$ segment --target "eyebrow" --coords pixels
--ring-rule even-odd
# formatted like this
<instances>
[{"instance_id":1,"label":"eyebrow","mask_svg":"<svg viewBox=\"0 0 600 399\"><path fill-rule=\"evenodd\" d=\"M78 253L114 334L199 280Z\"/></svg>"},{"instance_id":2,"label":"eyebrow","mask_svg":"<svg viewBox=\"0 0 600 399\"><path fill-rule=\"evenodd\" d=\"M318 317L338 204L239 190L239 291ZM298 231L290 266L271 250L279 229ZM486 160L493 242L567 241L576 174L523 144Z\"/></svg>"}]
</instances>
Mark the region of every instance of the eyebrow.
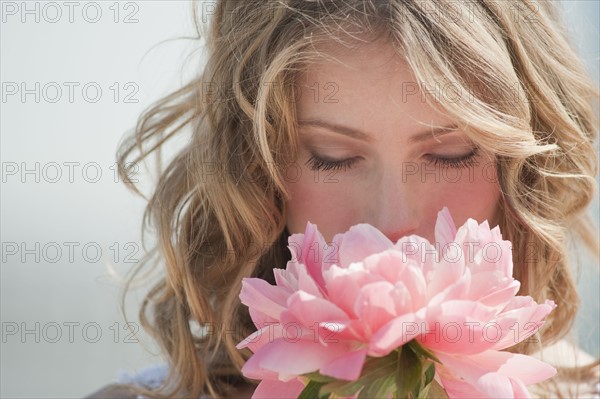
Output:
<instances>
[{"instance_id":1,"label":"eyebrow","mask_svg":"<svg viewBox=\"0 0 600 399\"><path fill-rule=\"evenodd\" d=\"M309 126L325 128L331 131L357 139L370 142L372 140L372 136L362 131L353 128L332 123L318 119L311 119L309 120L299 120L298 123L301 126ZM458 126L455 124L445 126L432 128L434 127L432 126L411 136L408 140L409 143L414 143L423 142L442 135L450 133L457 130Z\"/></svg>"}]
</instances>

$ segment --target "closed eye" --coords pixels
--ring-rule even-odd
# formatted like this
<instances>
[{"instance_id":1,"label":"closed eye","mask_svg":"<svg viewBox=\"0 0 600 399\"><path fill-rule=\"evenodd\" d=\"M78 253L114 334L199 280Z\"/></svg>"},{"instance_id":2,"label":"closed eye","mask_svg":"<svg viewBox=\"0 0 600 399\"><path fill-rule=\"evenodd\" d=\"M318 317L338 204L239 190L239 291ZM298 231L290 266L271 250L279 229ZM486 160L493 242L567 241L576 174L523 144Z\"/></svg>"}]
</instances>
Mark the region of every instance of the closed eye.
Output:
<instances>
[{"instance_id":1,"label":"closed eye","mask_svg":"<svg viewBox=\"0 0 600 399\"><path fill-rule=\"evenodd\" d=\"M342 160L335 160L327 159L320 157L316 155L312 155L306 163L311 170L317 170L324 171L335 170L333 171L346 170L352 168L360 159L360 157L354 157Z\"/></svg>"},{"instance_id":2,"label":"closed eye","mask_svg":"<svg viewBox=\"0 0 600 399\"><path fill-rule=\"evenodd\" d=\"M436 156L429 154L425 155L425 158L432 164L436 166L442 166L454 168L467 168L475 166L477 160L475 160L479 153L479 147L475 147L471 152L465 155L458 157L444 157Z\"/></svg>"},{"instance_id":3,"label":"closed eye","mask_svg":"<svg viewBox=\"0 0 600 399\"><path fill-rule=\"evenodd\" d=\"M329 159L313 154L306 163L311 170L330 171L344 171L352 168L360 161L361 157L355 157L339 160ZM475 166L476 162L475 160L479 153L479 147L475 147L472 151L465 155L457 157L443 157L430 154L425 154L425 159L431 164L438 166L456 168L467 168Z\"/></svg>"}]
</instances>

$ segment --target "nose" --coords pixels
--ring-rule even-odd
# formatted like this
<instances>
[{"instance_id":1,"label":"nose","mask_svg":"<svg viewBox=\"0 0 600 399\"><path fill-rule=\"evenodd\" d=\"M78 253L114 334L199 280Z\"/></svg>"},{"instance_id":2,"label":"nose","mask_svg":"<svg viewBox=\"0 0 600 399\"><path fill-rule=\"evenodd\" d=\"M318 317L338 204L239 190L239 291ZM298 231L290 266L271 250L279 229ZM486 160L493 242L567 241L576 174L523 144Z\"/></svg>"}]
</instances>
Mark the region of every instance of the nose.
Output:
<instances>
[{"instance_id":1,"label":"nose","mask_svg":"<svg viewBox=\"0 0 600 399\"><path fill-rule=\"evenodd\" d=\"M390 168L382 173L381 178L376 181L370 205L370 222L381 231L394 243L399 239L410 234L414 234L419 230L421 217L420 206L423 203L422 198L418 198L419 192L413 186L410 181L402 181L401 173L397 171L401 168Z\"/></svg>"}]
</instances>

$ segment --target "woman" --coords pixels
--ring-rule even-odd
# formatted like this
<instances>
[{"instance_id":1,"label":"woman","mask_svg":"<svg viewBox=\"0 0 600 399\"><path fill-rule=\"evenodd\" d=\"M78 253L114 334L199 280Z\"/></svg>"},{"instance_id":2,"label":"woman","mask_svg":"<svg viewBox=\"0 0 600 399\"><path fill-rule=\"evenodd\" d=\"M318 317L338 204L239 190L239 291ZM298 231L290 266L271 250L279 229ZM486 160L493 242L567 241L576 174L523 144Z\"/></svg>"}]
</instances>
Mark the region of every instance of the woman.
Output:
<instances>
[{"instance_id":1,"label":"woman","mask_svg":"<svg viewBox=\"0 0 600 399\"><path fill-rule=\"evenodd\" d=\"M257 276L272 281L272 267L284 267L289 258L287 236L304 230L307 220L317 224L327 240L358 222L372 223L394 241L407 234L418 234L432 241L436 212L447 205L459 226L469 217L500 226L503 236L512 242L516 278L522 283L520 295L531 295L537 302L553 298L558 304L537 337L510 350L552 357L573 324L579 300L567 257L566 240L572 232L598 255L597 229L584 213L596 190L597 158L595 143L598 131L597 104L599 94L567 39L554 2L522 0L334 0L230 1L204 4L203 9L213 12L206 37L207 63L201 75L148 110L119 154L122 175L126 177L126 161L141 161L186 127L191 128L191 140L165 168L147 207L144 220L155 223L159 240L156 251L166 274L147 296L140 314L145 328L153 334L169 359L168 371L159 372L155 383L165 382L164 389L131 390L114 384L90 397L135 397L136 392L149 397L250 397L254 383L241 377L240 368L251 353L238 351L234 346L255 329L244 306L238 301L242 277ZM537 397L590 395L599 367L573 346L567 346L574 367L562 369L552 382L534 389ZM204 326L204 333L194 333L196 325Z\"/></svg>"}]
</instances>

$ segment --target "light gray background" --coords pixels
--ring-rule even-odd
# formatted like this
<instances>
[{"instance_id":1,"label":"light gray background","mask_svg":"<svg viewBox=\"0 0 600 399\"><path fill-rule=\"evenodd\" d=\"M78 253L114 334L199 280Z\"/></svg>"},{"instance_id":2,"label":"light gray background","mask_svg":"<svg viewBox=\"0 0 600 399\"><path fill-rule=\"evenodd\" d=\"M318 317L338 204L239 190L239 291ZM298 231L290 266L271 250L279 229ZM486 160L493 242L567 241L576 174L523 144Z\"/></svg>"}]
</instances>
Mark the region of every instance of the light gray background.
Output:
<instances>
[{"instance_id":1,"label":"light gray background","mask_svg":"<svg viewBox=\"0 0 600 399\"><path fill-rule=\"evenodd\" d=\"M31 93L22 101L19 95L9 96L0 103L1 160L3 165L1 199L2 264L1 269L1 319L2 325L0 391L1 397L80 397L113 380L119 370L131 371L160 360L155 346L147 339L145 347L129 340L117 304L117 286L107 268L111 261L115 272L123 273L133 265L125 261L125 255L133 252L133 258L138 260L142 252L139 229L144 203L114 180L114 151L124 132L133 126L143 108L193 75L197 56L183 67L185 58L193 49L193 43L184 40L172 41L156 46L160 41L192 33L189 3L171 1L97 2L102 14L98 22L92 23L97 8L89 2L75 2L73 22L69 21L68 8L61 2L56 3L63 16L55 23L57 7L45 2L27 2L27 8L39 7L39 23L31 13L21 22L23 4L19 2L2 2L0 79L6 88L25 82L30 90L39 81L41 88L52 81L62 87L62 98L55 103L49 102L56 94L50 84L38 103ZM583 272L580 284L585 306L578 319L581 345L589 352L598 357L599 323L598 264L583 251L574 247L573 257L579 257ZM592 1L565 1L566 20L593 75L599 75L599 3ZM22 251L10 255L12 242L31 250L39 242L39 262L31 252L21 259ZM89 88L87 101L81 88L90 81L102 88L102 94L96 103L88 99L96 94ZM87 253L81 251L86 243L99 247L104 255L96 262L92 245ZM39 165L39 183L34 173L22 175L21 167L34 168L37 161ZM78 82L71 104L66 82ZM52 161L60 165L61 177L57 183L49 182L57 176ZM597 222L599 205L597 197L590 210ZM124 102L124 95L132 92L132 88L139 89L131 98L138 103ZM65 162L75 162L73 179L69 182L69 169ZM87 182L96 178L94 165L99 165L102 174L96 183ZM12 3L20 7L16 15L5 12ZM77 243L72 259L68 258L69 242ZM135 322L135 295L128 312ZM16 176L9 173L12 166L20 168ZM120 98L115 102L115 87L120 89ZM124 23L127 15L138 22ZM63 251L59 257L55 250L57 246ZM136 176L141 180L146 176L139 172ZM23 328L33 331L23 335Z\"/></svg>"}]
</instances>

